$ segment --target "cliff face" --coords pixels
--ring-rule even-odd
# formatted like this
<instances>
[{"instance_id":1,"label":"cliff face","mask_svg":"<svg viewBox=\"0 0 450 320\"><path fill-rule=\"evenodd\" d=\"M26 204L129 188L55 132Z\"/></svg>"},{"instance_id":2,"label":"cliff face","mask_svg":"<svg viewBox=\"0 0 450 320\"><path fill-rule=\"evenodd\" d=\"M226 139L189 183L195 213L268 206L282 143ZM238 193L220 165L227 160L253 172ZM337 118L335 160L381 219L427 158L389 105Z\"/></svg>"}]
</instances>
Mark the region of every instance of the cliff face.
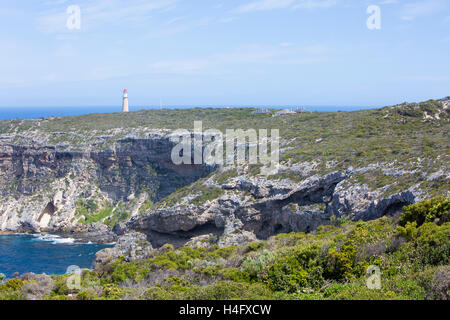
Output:
<instances>
[{"instance_id":1,"label":"cliff face","mask_svg":"<svg viewBox=\"0 0 450 320\"><path fill-rule=\"evenodd\" d=\"M288 180L274 181L264 177L254 177L250 175L248 166L241 167L232 177L221 183L216 178L238 169L232 167L216 168L204 165L174 165L170 158L173 143L166 137L143 139L130 138L118 140L114 146L104 151L81 152L61 151L51 146L20 146L8 144L1 145L0 162L2 203L0 209L0 231L36 232L45 231L53 232L70 231L87 232L92 235L103 231L106 239L112 239L110 229L114 226L114 234L121 235L133 230L145 233L154 246L160 246L168 242L178 245L207 238L215 238L223 245L240 244L279 233L294 232L309 232L324 224L331 224L333 216L367 220L398 212L404 206L414 202L422 196L414 188L385 197L378 192L372 192L367 187L349 183L351 177L360 171L335 172L321 176L311 174L311 168L305 163L294 174L305 179L298 183ZM103 206L127 205L125 209L132 212L122 221L117 220L106 229L100 222L107 222L104 216L99 223L90 226L84 222L89 218L89 212L79 204L90 200L100 211ZM211 175L201 181L200 194L210 189L220 190L216 197L199 202L191 202L199 192L195 185L190 192L167 205L161 200L170 195L176 195L175 191ZM101 234L93 237L102 240Z\"/></svg>"},{"instance_id":2,"label":"cliff face","mask_svg":"<svg viewBox=\"0 0 450 320\"><path fill-rule=\"evenodd\" d=\"M157 202L177 189L189 184L209 174L214 168L209 166L191 165L175 166L169 157L174 144L166 137L147 139L135 139L131 138L120 140L109 149L102 151L60 151L54 146L23 146L11 144L0 144L0 192L2 199L0 207L0 231L58 231L74 229L85 217L77 216L77 204L88 199L101 206L108 202L111 206L121 202L127 203L145 201Z\"/></svg>"},{"instance_id":3,"label":"cliff face","mask_svg":"<svg viewBox=\"0 0 450 320\"><path fill-rule=\"evenodd\" d=\"M175 244L214 242L220 245L240 244L286 232L309 232L321 225L335 223L338 219L368 220L398 213L403 206L437 195L448 195L450 164L448 151L449 99L418 104L407 104L370 111L328 114L298 114L282 116L252 114L250 110L210 110L152 111L113 115L93 115L84 117L5 121L0 123L0 231L27 232L70 232L73 236L101 241L110 241L134 231L144 233L154 248L169 242ZM182 127L188 120L205 120L204 130L219 125L235 128L280 128L280 166L277 174L266 176L261 174L261 166L245 164L216 167L205 165L175 165L170 158L174 144L170 138L172 131L164 127Z\"/></svg>"},{"instance_id":4,"label":"cliff face","mask_svg":"<svg viewBox=\"0 0 450 320\"><path fill-rule=\"evenodd\" d=\"M220 187L226 191L220 198L208 201L201 205L178 206L156 210L147 215L132 217L127 223L115 227L119 236L133 230L147 234L150 241L154 246L159 246L167 242L182 246L187 242L195 242L213 238L221 245L240 245L259 239L265 239L278 233L301 232L311 232L321 225L332 224L338 218L357 220L371 220L387 215L394 215L400 212L402 207L413 203L421 199L421 194L412 189L385 197L376 192L369 196L364 188L348 189L343 187L346 181L353 175L349 172L335 172L321 177L316 175L309 177L300 183L276 182L238 177L232 182ZM246 192L246 196L242 197L242 192ZM350 191L351 197L347 196Z\"/></svg>"}]
</instances>

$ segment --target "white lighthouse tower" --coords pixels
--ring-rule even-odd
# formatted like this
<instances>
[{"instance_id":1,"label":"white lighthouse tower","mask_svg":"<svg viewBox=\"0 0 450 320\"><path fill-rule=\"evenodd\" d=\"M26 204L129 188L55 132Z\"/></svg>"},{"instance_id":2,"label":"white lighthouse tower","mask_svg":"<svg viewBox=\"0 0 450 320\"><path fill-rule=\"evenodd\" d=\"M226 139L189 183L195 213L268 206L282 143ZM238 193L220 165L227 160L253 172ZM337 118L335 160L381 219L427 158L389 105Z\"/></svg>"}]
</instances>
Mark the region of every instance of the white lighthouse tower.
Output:
<instances>
[{"instance_id":1,"label":"white lighthouse tower","mask_svg":"<svg viewBox=\"0 0 450 320\"><path fill-rule=\"evenodd\" d=\"M128 94L128 93L127 89L124 89L123 94L123 95L122 112L125 113L129 112Z\"/></svg>"}]
</instances>

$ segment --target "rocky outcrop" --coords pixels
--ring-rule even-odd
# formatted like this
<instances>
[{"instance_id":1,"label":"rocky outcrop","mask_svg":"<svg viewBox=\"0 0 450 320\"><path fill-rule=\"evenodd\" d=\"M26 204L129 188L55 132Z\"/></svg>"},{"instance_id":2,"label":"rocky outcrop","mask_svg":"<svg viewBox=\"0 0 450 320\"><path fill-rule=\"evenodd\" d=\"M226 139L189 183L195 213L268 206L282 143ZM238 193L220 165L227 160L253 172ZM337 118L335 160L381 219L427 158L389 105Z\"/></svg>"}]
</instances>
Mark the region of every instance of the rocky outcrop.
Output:
<instances>
[{"instance_id":1,"label":"rocky outcrop","mask_svg":"<svg viewBox=\"0 0 450 320\"><path fill-rule=\"evenodd\" d=\"M69 232L64 232L60 234L64 237L73 238L75 242L86 243L90 242L94 243L105 244L116 242L118 238L117 234L111 230L111 228L100 222L96 222L89 225L84 225L78 226L74 228Z\"/></svg>"},{"instance_id":2,"label":"rocky outcrop","mask_svg":"<svg viewBox=\"0 0 450 320\"><path fill-rule=\"evenodd\" d=\"M127 222L116 221L114 228L108 227L100 221L89 225L80 224L80 218L77 214L77 201L99 198L106 202L127 204L129 208L142 208L145 202L157 202L181 187L188 185L214 171L215 167L203 165L174 165L169 157L174 143L164 136L155 136L150 139L127 138L119 140L107 149L98 151L58 151L57 147L26 147L7 144L1 145L0 168L2 175L0 189L4 200L0 207L0 231L14 231L32 233L43 231L69 234L78 241L113 242L119 237L135 231L145 234L146 239L154 248L170 242L178 247L196 239L212 238L222 246L246 243L259 239L265 239L277 233L292 232L311 232L321 225L331 223L331 216L346 217L353 220L368 220L395 213L405 205L415 202L419 194L413 189L385 197L379 190L372 190L363 184L348 184L348 177L364 169L311 176L311 164L304 164L291 168L301 181L296 183L289 180L277 181L243 174L219 184L210 179L205 182L205 188L219 188L223 190L223 194L202 204L194 204L189 201L193 196L189 195L187 201L181 201L169 207L150 208L140 212L136 211ZM120 254L132 241L126 236L116 247L116 251L107 249L98 258L98 264ZM145 189L145 197L140 196Z\"/></svg>"},{"instance_id":3,"label":"rocky outcrop","mask_svg":"<svg viewBox=\"0 0 450 320\"><path fill-rule=\"evenodd\" d=\"M96 253L93 265L94 269L99 270L106 264L120 257L123 257L124 261L129 261L134 260L141 259L147 256L151 251L153 249L151 245L147 240L147 236L141 233L135 232L130 232L125 235L121 236L113 248L107 248L100 251Z\"/></svg>"},{"instance_id":4,"label":"rocky outcrop","mask_svg":"<svg viewBox=\"0 0 450 320\"><path fill-rule=\"evenodd\" d=\"M26 273L21 276L20 280L25 281L21 289L21 294L25 300L38 300L43 298L49 295L56 285L53 281L51 277L45 274L38 275L33 273Z\"/></svg>"},{"instance_id":5,"label":"rocky outcrop","mask_svg":"<svg viewBox=\"0 0 450 320\"><path fill-rule=\"evenodd\" d=\"M264 180L237 178L232 182L221 186L230 192L212 201L208 201L204 205L183 207L179 206L153 211L145 215L137 216L119 227L122 233L128 230L135 230L147 234L149 239L156 248L167 241L177 245L194 243L198 244L198 240L212 239L217 238L218 245L225 246L248 243L257 239L265 239L275 234L293 232L311 232L321 225L333 223L332 216L347 217L352 220L369 220L394 214L404 206L415 202L418 195L414 189L384 197L378 192L371 192L366 185L353 185L349 187L344 183L353 173L349 172L336 172L323 176L313 176L297 184L282 182L276 183ZM245 200L239 195L242 190L249 191L252 201Z\"/></svg>"},{"instance_id":6,"label":"rocky outcrop","mask_svg":"<svg viewBox=\"0 0 450 320\"><path fill-rule=\"evenodd\" d=\"M339 186L333 196L332 206L329 211L334 215L342 217L345 216L352 220L373 220L386 215L393 215L400 212L403 207L415 202L418 195L414 190L409 190L383 198L379 193L371 191L365 186L356 185L346 189Z\"/></svg>"},{"instance_id":7,"label":"rocky outcrop","mask_svg":"<svg viewBox=\"0 0 450 320\"><path fill-rule=\"evenodd\" d=\"M0 231L11 231L28 233L49 232L61 233L77 240L107 243L118 241L116 248L103 251L96 259L98 265L121 255L131 259L141 254L134 252L122 254L144 238L131 232L139 232L151 244L147 248L158 247L170 242L176 246L204 241L213 241L222 246L241 244L287 232L311 232L321 225L333 223L332 217L347 217L352 220L369 220L396 213L403 207L420 199L420 188L413 187L393 194L385 194L385 190L370 188L366 183L357 183L351 180L353 175L376 169L387 175L400 177L408 172L378 164L365 168L322 174L316 173L316 163L301 163L290 166L286 165L279 170L287 170L293 179L272 179L268 177L251 175L246 167L233 166L234 174L220 182L220 175L227 175L228 169L205 165L175 165L171 159L171 152L174 145L167 135L150 134L146 138L140 137L122 138L109 143L107 147L102 149L95 144L74 151L56 146L34 145L26 146L0 142ZM203 178L199 191L195 188L170 205L160 205L159 201L183 187L188 186ZM213 198L205 197L204 201L193 201L200 195L216 189L220 190ZM449 179L443 172L432 179Z\"/></svg>"},{"instance_id":8,"label":"rocky outcrop","mask_svg":"<svg viewBox=\"0 0 450 320\"><path fill-rule=\"evenodd\" d=\"M99 152L90 152L90 158L97 164L97 174L98 184L101 190L108 193L111 199L116 200L126 200L130 195L139 193L143 189L148 190L152 195L152 200L156 202L178 189L195 181L207 175L213 171L215 167L204 165L175 165L171 159L171 152L174 144L168 137L161 137L150 139L142 139L130 138L119 140L116 146L105 151Z\"/></svg>"},{"instance_id":9,"label":"rocky outcrop","mask_svg":"<svg viewBox=\"0 0 450 320\"><path fill-rule=\"evenodd\" d=\"M0 232L5 231L36 233L41 231L52 232L65 232L76 231L84 227L79 223L84 218L76 215L77 203L89 199L95 202L109 203L114 204L136 202L137 206L141 205L139 195L144 194L147 201L157 202L174 191L207 175L215 169L213 166L193 165L174 165L170 157L173 144L168 137L157 135L147 139L139 138L127 138L115 141L106 150L89 151L95 146L86 146L85 151L63 151L57 146L32 145L28 146L0 143Z\"/></svg>"},{"instance_id":10,"label":"rocky outcrop","mask_svg":"<svg viewBox=\"0 0 450 320\"><path fill-rule=\"evenodd\" d=\"M324 223L329 220L330 214L326 210L309 212L308 207L312 205L324 205L326 209L337 184L345 179L346 175L340 172L336 172L322 177L314 176L301 182L299 185L290 191L239 209L236 215L244 224L246 229L252 231L260 238L266 238L274 234L285 232L306 232L314 230L319 225Z\"/></svg>"}]
</instances>

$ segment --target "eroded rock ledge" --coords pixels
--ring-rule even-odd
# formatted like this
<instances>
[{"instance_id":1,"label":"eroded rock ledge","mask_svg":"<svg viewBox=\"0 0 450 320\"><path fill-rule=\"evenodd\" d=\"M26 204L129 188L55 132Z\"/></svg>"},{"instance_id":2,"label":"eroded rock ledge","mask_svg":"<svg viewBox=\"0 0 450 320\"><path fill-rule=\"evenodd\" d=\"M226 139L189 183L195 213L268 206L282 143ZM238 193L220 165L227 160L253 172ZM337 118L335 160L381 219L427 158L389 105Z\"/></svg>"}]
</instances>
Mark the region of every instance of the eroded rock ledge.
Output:
<instances>
[{"instance_id":1,"label":"eroded rock ledge","mask_svg":"<svg viewBox=\"0 0 450 320\"><path fill-rule=\"evenodd\" d=\"M415 202L417 194L412 189L386 198L379 198L376 193L369 194L366 189L356 187L350 190L342 188L342 183L348 178L351 173L335 172L322 177L314 176L289 189L287 185L264 183L257 185L253 181L238 179L233 185L221 186L232 191L248 190L252 194L257 196L251 201L242 200L239 194L228 194L199 206L177 207L153 211L145 215L132 217L128 222L117 227L116 232L120 235L132 230L147 234L149 241L156 247L167 242L177 245L182 245L194 240L215 239L222 246L246 243L258 239L265 239L278 233L297 232L309 232L315 230L320 225L332 223L332 217L346 217L353 220L366 220L375 219L384 215L392 215L398 212L404 206Z\"/></svg>"},{"instance_id":2,"label":"eroded rock ledge","mask_svg":"<svg viewBox=\"0 0 450 320\"><path fill-rule=\"evenodd\" d=\"M89 220L87 214L96 215L95 211L107 208L111 211L110 216L119 205L125 206L124 211L134 214L145 203L157 202L178 189L206 176L213 171L216 167L197 165L174 165L169 157L174 144L165 136L153 136L149 138L125 138L114 142L105 150L89 151L95 150L95 146L86 146L84 151L67 151L55 146L32 145L26 146L0 142L0 232L19 232L30 233L47 232L82 233L91 234L96 239L100 238L99 234L106 231L99 224L87 225L82 223ZM89 204L92 208L91 212L86 212ZM101 220L94 217L90 220Z\"/></svg>"},{"instance_id":3,"label":"eroded rock ledge","mask_svg":"<svg viewBox=\"0 0 450 320\"><path fill-rule=\"evenodd\" d=\"M385 195L382 190L373 190L365 184L354 183L351 179L354 174L374 168L363 168L312 175L314 164L305 163L284 167L298 177L298 182L288 179L276 180L250 174L249 167L215 167L203 165L174 165L169 157L174 144L165 135L154 135L147 138L125 138L117 140L108 149L93 151L70 151L51 146L18 146L8 143L0 144L1 199L0 210L0 231L8 231L32 233L47 232L69 235L79 241L112 242L123 236L130 238L129 232L138 232L145 235L153 247L160 247L167 242L179 246L200 241L213 241L222 246L247 243L256 239L265 239L275 234L290 232L309 232L324 224L332 223L333 219L345 217L352 220L369 220L396 213L404 206L419 200L422 196L420 189L415 186L397 193ZM159 201L183 187L193 184L193 188L174 201L160 205ZM198 195L206 194L210 190L215 190L214 196L200 201L194 201ZM393 175L404 174L391 168L380 168L389 171L395 171ZM118 218L118 211L128 213L124 218ZM90 213L89 206L97 207ZM222 180L223 175L230 176Z\"/></svg>"}]
</instances>

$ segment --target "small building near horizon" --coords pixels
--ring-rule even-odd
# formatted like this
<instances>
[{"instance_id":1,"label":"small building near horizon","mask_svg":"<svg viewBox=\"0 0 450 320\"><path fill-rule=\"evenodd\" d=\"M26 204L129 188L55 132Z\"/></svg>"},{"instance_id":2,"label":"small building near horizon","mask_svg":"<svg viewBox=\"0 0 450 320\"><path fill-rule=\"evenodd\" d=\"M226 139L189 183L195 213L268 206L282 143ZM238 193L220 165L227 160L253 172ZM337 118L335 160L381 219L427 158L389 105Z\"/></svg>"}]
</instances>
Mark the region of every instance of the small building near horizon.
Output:
<instances>
[{"instance_id":1,"label":"small building near horizon","mask_svg":"<svg viewBox=\"0 0 450 320\"><path fill-rule=\"evenodd\" d=\"M312 112L308 110L303 107L299 107L295 109L295 112L298 113L310 113Z\"/></svg>"},{"instance_id":2,"label":"small building near horizon","mask_svg":"<svg viewBox=\"0 0 450 320\"><path fill-rule=\"evenodd\" d=\"M267 108L260 108L252 112L252 114L268 114L272 112Z\"/></svg>"},{"instance_id":3,"label":"small building near horizon","mask_svg":"<svg viewBox=\"0 0 450 320\"><path fill-rule=\"evenodd\" d=\"M275 115L285 115L296 114L296 112L289 109L285 109L281 110L275 113Z\"/></svg>"}]
</instances>

